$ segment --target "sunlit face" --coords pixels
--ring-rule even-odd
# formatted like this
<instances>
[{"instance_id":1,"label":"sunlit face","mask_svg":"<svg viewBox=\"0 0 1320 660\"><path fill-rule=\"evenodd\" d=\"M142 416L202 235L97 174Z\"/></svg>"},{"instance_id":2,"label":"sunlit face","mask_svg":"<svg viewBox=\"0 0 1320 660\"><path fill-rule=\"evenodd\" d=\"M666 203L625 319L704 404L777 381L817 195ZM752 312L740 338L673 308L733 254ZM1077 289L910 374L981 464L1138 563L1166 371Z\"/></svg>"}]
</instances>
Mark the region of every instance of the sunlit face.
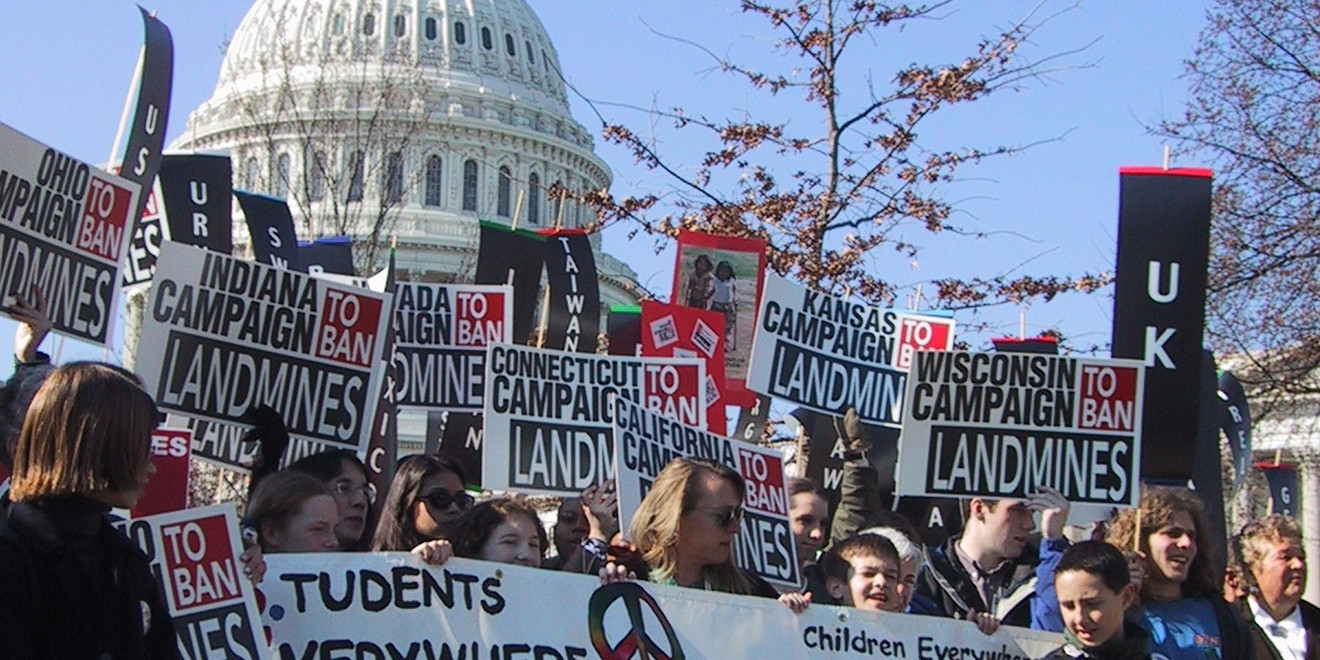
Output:
<instances>
[{"instance_id":1,"label":"sunlit face","mask_svg":"<svg viewBox=\"0 0 1320 660\"><path fill-rule=\"evenodd\" d=\"M419 499L413 503L414 525L419 534L429 539L444 538L453 524L464 511L456 500L442 510L435 510L423 500ZM424 495L437 488L445 489L453 496L464 492L464 486L458 475L449 471L442 471L428 476L422 480L418 495Z\"/></svg>"},{"instance_id":2,"label":"sunlit face","mask_svg":"<svg viewBox=\"0 0 1320 660\"><path fill-rule=\"evenodd\" d=\"M1134 599L1133 588L1128 586L1119 593L1112 592L1100 576L1081 570L1070 570L1056 574L1055 586L1064 626L1086 647L1097 647L1107 642L1122 631L1125 611Z\"/></svg>"},{"instance_id":3,"label":"sunlit face","mask_svg":"<svg viewBox=\"0 0 1320 660\"><path fill-rule=\"evenodd\" d=\"M281 529L269 526L262 530L267 551L275 553L286 552L321 552L337 550L339 544L335 531L338 516L336 502L330 495L318 495L304 501L297 511Z\"/></svg>"},{"instance_id":4,"label":"sunlit face","mask_svg":"<svg viewBox=\"0 0 1320 660\"><path fill-rule=\"evenodd\" d=\"M694 508L682 515L675 545L676 560L679 565L702 567L713 566L727 562L731 556L734 540L738 535L741 521L739 515L730 520L730 513L741 512L742 501L733 484L704 469L695 474L697 495Z\"/></svg>"},{"instance_id":5,"label":"sunlit face","mask_svg":"<svg viewBox=\"0 0 1320 660\"><path fill-rule=\"evenodd\" d=\"M799 562L805 564L813 562L824 538L828 522L828 504L824 498L814 493L797 493L791 497L789 514L792 532L796 543Z\"/></svg>"},{"instance_id":6,"label":"sunlit face","mask_svg":"<svg viewBox=\"0 0 1320 660\"><path fill-rule=\"evenodd\" d=\"M528 519L522 515L514 514L505 522L496 527L479 550L478 558L482 560L533 567L540 567L542 554L541 542L535 526L540 523Z\"/></svg>"},{"instance_id":7,"label":"sunlit face","mask_svg":"<svg viewBox=\"0 0 1320 660\"><path fill-rule=\"evenodd\" d=\"M836 578L827 578L827 587L834 598L859 609L880 612L902 612L904 606L897 594L897 586L900 581L900 568L898 564L883 558L871 555L863 555L850 558L849 563L851 567L850 577L846 584Z\"/></svg>"},{"instance_id":8,"label":"sunlit face","mask_svg":"<svg viewBox=\"0 0 1320 660\"><path fill-rule=\"evenodd\" d=\"M1151 571L1148 571L1147 579L1157 582L1166 581L1181 585L1189 577L1191 566L1198 552L1196 533L1194 521L1189 513L1182 511L1176 513L1168 523L1149 535L1148 539L1149 547L1148 559Z\"/></svg>"},{"instance_id":9,"label":"sunlit face","mask_svg":"<svg viewBox=\"0 0 1320 660\"><path fill-rule=\"evenodd\" d=\"M985 549L1005 559L1015 559L1021 555L1035 528L1035 524L1032 513L1023 500L1009 499L999 499L993 507L983 503L980 513L984 521L981 537Z\"/></svg>"},{"instance_id":10,"label":"sunlit face","mask_svg":"<svg viewBox=\"0 0 1320 660\"><path fill-rule=\"evenodd\" d=\"M361 538L365 528L367 512L370 505L367 476L356 464L346 459L342 459L340 475L326 484L330 489L338 508L338 521L335 530L341 548L347 548L357 544Z\"/></svg>"},{"instance_id":11,"label":"sunlit face","mask_svg":"<svg viewBox=\"0 0 1320 660\"><path fill-rule=\"evenodd\" d=\"M1272 605L1286 607L1290 609L1300 601L1304 590L1307 576L1306 555L1304 549L1295 543L1294 539L1285 538L1277 542L1260 541L1265 547L1265 554L1250 567L1258 589L1260 599Z\"/></svg>"}]
</instances>

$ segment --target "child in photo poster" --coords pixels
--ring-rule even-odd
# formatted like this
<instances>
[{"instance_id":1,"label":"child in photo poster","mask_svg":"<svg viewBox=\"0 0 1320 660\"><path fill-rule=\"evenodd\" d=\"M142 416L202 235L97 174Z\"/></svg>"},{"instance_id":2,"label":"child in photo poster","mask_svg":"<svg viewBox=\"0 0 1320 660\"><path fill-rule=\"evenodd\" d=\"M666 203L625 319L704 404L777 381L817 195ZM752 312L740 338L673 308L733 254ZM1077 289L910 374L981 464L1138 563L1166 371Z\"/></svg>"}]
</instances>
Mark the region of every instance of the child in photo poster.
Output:
<instances>
[{"instance_id":1,"label":"child in photo poster","mask_svg":"<svg viewBox=\"0 0 1320 660\"><path fill-rule=\"evenodd\" d=\"M686 288L685 305L692 308L706 309L713 292L713 265L711 259L705 254L697 256L693 263L692 272L688 280Z\"/></svg>"},{"instance_id":2,"label":"child in photo poster","mask_svg":"<svg viewBox=\"0 0 1320 660\"><path fill-rule=\"evenodd\" d=\"M725 319L726 350L732 351L737 349L737 281L734 270L730 262L726 260L721 260L714 270L710 300L710 310L724 313Z\"/></svg>"}]
</instances>

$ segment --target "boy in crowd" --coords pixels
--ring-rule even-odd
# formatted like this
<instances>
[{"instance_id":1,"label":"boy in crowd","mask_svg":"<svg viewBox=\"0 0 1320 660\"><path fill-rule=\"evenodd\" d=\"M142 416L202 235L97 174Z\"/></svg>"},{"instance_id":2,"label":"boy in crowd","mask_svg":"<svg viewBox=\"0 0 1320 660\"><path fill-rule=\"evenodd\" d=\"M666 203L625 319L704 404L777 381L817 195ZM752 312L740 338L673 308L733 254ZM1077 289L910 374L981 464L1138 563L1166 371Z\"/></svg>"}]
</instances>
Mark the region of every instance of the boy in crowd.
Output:
<instances>
[{"instance_id":1,"label":"boy in crowd","mask_svg":"<svg viewBox=\"0 0 1320 660\"><path fill-rule=\"evenodd\" d=\"M1125 612L1136 600L1136 587L1131 583L1128 562L1117 548L1102 541L1087 541L1071 547L1063 553L1055 570L1054 585L1063 622L1066 644L1047 656L1047 660L1078 658L1117 660L1149 658L1148 636L1138 623L1126 621Z\"/></svg>"},{"instance_id":2,"label":"boy in crowd","mask_svg":"<svg viewBox=\"0 0 1320 660\"><path fill-rule=\"evenodd\" d=\"M905 604L897 593L900 576L900 558L897 550L890 540L878 534L862 534L844 540L833 545L822 558L821 564L825 577L825 585L829 593L839 604L877 612L902 612Z\"/></svg>"}]
</instances>

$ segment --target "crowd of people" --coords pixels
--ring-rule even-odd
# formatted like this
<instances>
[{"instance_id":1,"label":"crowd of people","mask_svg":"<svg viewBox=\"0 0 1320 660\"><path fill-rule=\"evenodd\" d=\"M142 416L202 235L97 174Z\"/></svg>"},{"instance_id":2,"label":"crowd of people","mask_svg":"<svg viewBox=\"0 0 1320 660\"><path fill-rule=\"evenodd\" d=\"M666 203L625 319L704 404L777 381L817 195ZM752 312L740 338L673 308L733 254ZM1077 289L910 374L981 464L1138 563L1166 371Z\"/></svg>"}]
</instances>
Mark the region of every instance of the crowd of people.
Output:
<instances>
[{"instance_id":1,"label":"crowd of people","mask_svg":"<svg viewBox=\"0 0 1320 660\"><path fill-rule=\"evenodd\" d=\"M1065 642L1051 657L1320 659L1320 610L1301 599L1308 570L1299 527L1292 518L1274 514L1247 524L1231 542L1228 578L1214 570L1204 508L1194 491L1170 487L1147 488L1137 509L1119 510L1086 540L1074 543L1064 536L1070 504L1048 487L1029 500L971 498L964 503L964 528L939 547L925 547L912 524L880 506L877 469L867 461L868 438L853 414L841 420L847 448L840 500L832 516L824 493L805 478L789 483L790 522L804 578L803 588L784 593L734 563L746 486L738 472L716 462L678 457L659 473L628 526L621 531L613 483L600 484L563 501L549 530L528 501L517 496L475 497L459 464L443 456L418 455L402 458L376 518L371 514L377 496L364 465L352 451L330 450L281 467L276 456L246 501L244 524L252 548L243 557L250 578L261 580L265 554L291 552L407 551L434 565L459 557L588 575L604 583L636 580L778 600L796 613L829 604L871 611L968 620L989 635L1005 624L1063 633ZM0 516L0 647L7 658L178 658L177 644L158 580L141 551L111 524L110 510L131 508L142 496L153 471L150 441L163 416L134 374L116 366L88 361L55 367L37 349L45 332L39 308L19 298L19 311L32 317L16 340L17 371L2 392L3 459L13 474Z\"/></svg>"}]
</instances>

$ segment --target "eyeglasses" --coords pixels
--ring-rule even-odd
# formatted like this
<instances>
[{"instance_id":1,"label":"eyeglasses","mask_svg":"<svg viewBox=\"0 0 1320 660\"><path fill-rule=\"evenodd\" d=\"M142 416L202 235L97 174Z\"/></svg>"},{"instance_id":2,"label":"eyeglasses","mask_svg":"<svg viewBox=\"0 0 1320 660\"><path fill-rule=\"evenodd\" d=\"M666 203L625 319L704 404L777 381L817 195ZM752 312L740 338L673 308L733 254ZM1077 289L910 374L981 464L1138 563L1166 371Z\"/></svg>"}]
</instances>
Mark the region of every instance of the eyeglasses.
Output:
<instances>
[{"instance_id":1,"label":"eyeglasses","mask_svg":"<svg viewBox=\"0 0 1320 660\"><path fill-rule=\"evenodd\" d=\"M431 508L438 511L446 509L454 503L461 509L467 509L475 502L474 497L465 492L461 491L454 493L442 488L436 488L418 497Z\"/></svg>"},{"instance_id":2,"label":"eyeglasses","mask_svg":"<svg viewBox=\"0 0 1320 660\"><path fill-rule=\"evenodd\" d=\"M359 494L363 496L369 505L373 504L376 498L377 493L374 485L369 483L358 486L349 481L337 481L331 484L331 489L336 495L347 498L355 497Z\"/></svg>"},{"instance_id":3,"label":"eyeglasses","mask_svg":"<svg viewBox=\"0 0 1320 660\"><path fill-rule=\"evenodd\" d=\"M745 511L741 505L733 508L720 510L700 509L702 511L715 517L719 526L723 529L727 529L732 526L740 525L744 517Z\"/></svg>"}]
</instances>

